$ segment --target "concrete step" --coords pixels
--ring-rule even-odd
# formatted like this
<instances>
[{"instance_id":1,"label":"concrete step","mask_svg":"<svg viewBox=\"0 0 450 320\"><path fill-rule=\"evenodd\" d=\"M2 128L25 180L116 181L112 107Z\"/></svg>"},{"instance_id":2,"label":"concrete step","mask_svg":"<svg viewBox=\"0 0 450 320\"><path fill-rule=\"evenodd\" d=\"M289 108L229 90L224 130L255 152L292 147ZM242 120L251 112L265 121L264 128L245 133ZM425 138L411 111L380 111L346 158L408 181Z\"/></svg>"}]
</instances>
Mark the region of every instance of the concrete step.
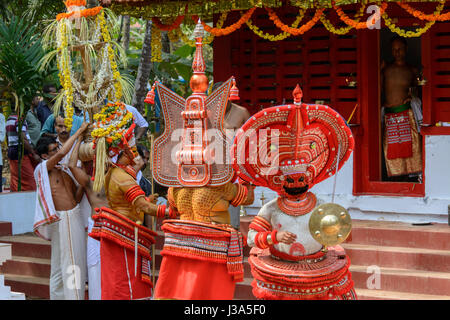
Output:
<instances>
[{"instance_id":1,"label":"concrete step","mask_svg":"<svg viewBox=\"0 0 450 320\"><path fill-rule=\"evenodd\" d=\"M397 222L354 220L352 223L352 229L351 236L348 243L361 244L365 244L377 246L386 246L401 247L420 248L442 250L450 250L450 228L447 224L413 225L409 223Z\"/></svg>"},{"instance_id":2,"label":"concrete step","mask_svg":"<svg viewBox=\"0 0 450 320\"><path fill-rule=\"evenodd\" d=\"M13 223L9 222L0 221L0 237L3 236L8 236L12 235L12 224Z\"/></svg>"},{"instance_id":3,"label":"concrete step","mask_svg":"<svg viewBox=\"0 0 450 320\"><path fill-rule=\"evenodd\" d=\"M435 295L419 294L400 292L377 290L361 289L357 288L356 290L357 296L359 300L450 300L450 296Z\"/></svg>"},{"instance_id":4,"label":"concrete step","mask_svg":"<svg viewBox=\"0 0 450 320\"><path fill-rule=\"evenodd\" d=\"M46 259L51 259L51 242L40 238L35 235L31 234L26 234L24 235L6 236L0 237L0 242L8 243L12 243L12 255L15 256L30 257Z\"/></svg>"},{"instance_id":5,"label":"concrete step","mask_svg":"<svg viewBox=\"0 0 450 320\"><path fill-rule=\"evenodd\" d=\"M30 276L26 275L4 274L5 278L5 285L10 286L13 290L17 292L24 292L27 298L36 299L49 299L49 278L37 277Z\"/></svg>"},{"instance_id":6,"label":"concrete step","mask_svg":"<svg viewBox=\"0 0 450 320\"><path fill-rule=\"evenodd\" d=\"M376 265L384 267L410 269L417 270L443 272L450 272L450 250L441 250L417 248L382 246L348 243L343 243L342 246L350 258L352 264L364 266Z\"/></svg>"},{"instance_id":7,"label":"concrete step","mask_svg":"<svg viewBox=\"0 0 450 320\"><path fill-rule=\"evenodd\" d=\"M450 273L442 272L437 272L396 268L381 267L377 269L368 269L369 266L351 265L350 270L355 284L355 288L366 289L370 289L370 286L374 286L379 290L409 293L433 295L450 296ZM379 284L379 287L375 286Z\"/></svg>"},{"instance_id":8,"label":"concrete step","mask_svg":"<svg viewBox=\"0 0 450 320\"><path fill-rule=\"evenodd\" d=\"M14 256L9 260L3 264L0 268L0 274L11 274L31 276L49 278L50 276L51 265L50 264L50 259L46 259L30 257Z\"/></svg>"}]
</instances>

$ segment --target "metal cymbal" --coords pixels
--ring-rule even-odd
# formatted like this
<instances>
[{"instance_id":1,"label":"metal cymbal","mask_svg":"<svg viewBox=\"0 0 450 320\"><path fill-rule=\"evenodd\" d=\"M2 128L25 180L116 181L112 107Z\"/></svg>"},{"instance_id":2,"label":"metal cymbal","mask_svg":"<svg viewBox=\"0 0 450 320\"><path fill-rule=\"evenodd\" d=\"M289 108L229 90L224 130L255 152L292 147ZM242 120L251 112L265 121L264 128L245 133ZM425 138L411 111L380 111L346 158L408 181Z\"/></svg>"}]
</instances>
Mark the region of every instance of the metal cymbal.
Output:
<instances>
[{"instance_id":1,"label":"metal cymbal","mask_svg":"<svg viewBox=\"0 0 450 320\"><path fill-rule=\"evenodd\" d=\"M315 208L310 216L309 227L310 232L313 238L324 246L333 246L342 243L347 238L351 231L351 218L347 210L343 207L337 204L331 203L325 203Z\"/></svg>"}]
</instances>

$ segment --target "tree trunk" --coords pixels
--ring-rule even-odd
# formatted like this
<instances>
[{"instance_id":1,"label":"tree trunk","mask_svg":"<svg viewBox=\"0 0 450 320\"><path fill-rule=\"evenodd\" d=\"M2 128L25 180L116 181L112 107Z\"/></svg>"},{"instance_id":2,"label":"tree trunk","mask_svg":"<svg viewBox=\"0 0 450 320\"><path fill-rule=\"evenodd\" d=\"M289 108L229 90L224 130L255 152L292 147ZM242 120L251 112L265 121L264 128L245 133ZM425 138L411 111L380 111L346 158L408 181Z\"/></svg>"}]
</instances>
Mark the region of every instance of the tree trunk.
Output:
<instances>
[{"instance_id":1,"label":"tree trunk","mask_svg":"<svg viewBox=\"0 0 450 320\"><path fill-rule=\"evenodd\" d=\"M130 42L130 16L128 15L124 16L123 17L123 30L122 28L123 36L123 42L122 40L123 47L125 51L128 51Z\"/></svg>"},{"instance_id":2,"label":"tree trunk","mask_svg":"<svg viewBox=\"0 0 450 320\"><path fill-rule=\"evenodd\" d=\"M147 85L152 67L151 56L151 35L152 23L150 19L146 23L146 28L144 41L143 43L141 57L139 65L135 82L135 90L134 95L132 101L132 105L138 109L142 114L144 110L144 100L148 91Z\"/></svg>"}]
</instances>

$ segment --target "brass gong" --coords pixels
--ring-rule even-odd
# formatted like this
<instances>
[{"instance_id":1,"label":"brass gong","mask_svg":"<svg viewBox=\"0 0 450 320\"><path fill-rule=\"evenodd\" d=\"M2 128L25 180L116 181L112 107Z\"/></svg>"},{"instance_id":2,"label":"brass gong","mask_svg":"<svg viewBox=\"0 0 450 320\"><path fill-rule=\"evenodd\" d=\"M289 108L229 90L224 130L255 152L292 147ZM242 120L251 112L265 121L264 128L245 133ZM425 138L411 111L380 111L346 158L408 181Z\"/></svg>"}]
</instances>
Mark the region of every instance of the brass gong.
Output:
<instances>
[{"instance_id":1,"label":"brass gong","mask_svg":"<svg viewBox=\"0 0 450 320\"><path fill-rule=\"evenodd\" d=\"M342 243L349 235L351 231L351 218L347 210L343 207L337 204L331 203L325 203L315 208L310 216L309 225L309 229L311 234L314 239L326 247L329 246L333 246Z\"/></svg>"}]
</instances>

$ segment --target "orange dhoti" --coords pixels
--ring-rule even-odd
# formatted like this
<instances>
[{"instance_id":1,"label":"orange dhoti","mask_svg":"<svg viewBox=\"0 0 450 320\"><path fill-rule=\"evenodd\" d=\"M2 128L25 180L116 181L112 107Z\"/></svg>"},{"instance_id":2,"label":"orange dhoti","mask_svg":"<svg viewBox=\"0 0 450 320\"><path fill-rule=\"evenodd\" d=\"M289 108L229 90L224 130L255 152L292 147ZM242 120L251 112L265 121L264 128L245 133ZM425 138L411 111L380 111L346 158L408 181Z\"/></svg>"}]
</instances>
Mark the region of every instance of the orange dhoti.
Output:
<instances>
[{"instance_id":1,"label":"orange dhoti","mask_svg":"<svg viewBox=\"0 0 450 320\"><path fill-rule=\"evenodd\" d=\"M101 269L101 296L102 300L123 300L150 299L152 294L151 269L151 246L155 241L156 233L135 223L131 220L116 212L108 208L103 207L95 210L99 213L93 216L94 224L92 231L89 235L93 238L100 241ZM135 270L135 227L138 231L137 260L137 267Z\"/></svg>"},{"instance_id":2,"label":"orange dhoti","mask_svg":"<svg viewBox=\"0 0 450 320\"><path fill-rule=\"evenodd\" d=\"M165 233L165 243L161 254L163 258L155 291L155 299L205 300L233 300L236 282L243 281L243 237L239 232L231 228L205 223L179 220L166 220L162 228Z\"/></svg>"},{"instance_id":3,"label":"orange dhoti","mask_svg":"<svg viewBox=\"0 0 450 320\"><path fill-rule=\"evenodd\" d=\"M417 129L416 123L412 109L407 107L410 105L403 105L408 109L397 112L392 112L398 108L385 108L386 112L384 117L385 121L385 130L383 142L383 147L388 177L420 173L422 170L422 150L421 137Z\"/></svg>"}]
</instances>

